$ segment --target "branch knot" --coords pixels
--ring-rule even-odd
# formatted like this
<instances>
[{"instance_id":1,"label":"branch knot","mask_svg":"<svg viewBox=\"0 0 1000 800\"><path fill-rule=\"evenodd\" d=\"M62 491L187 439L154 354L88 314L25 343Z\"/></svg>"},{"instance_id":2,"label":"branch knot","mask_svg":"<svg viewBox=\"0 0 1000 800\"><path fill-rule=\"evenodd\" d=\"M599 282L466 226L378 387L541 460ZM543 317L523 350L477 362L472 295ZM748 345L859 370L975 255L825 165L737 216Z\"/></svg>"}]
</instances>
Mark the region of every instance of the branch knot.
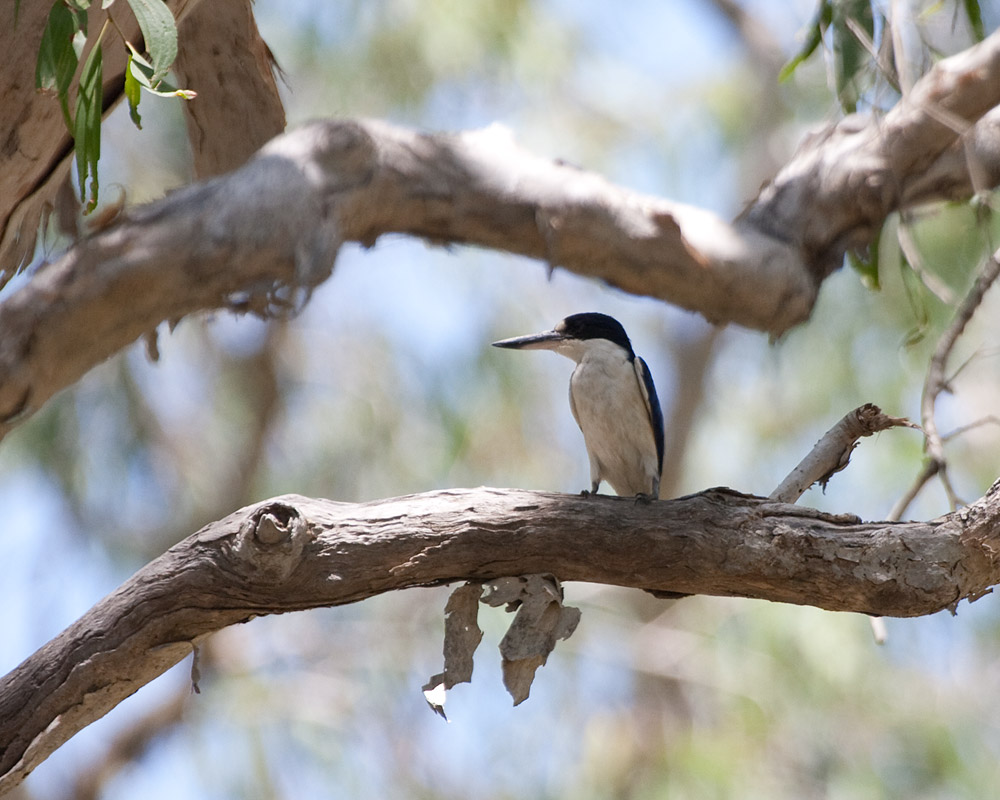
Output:
<instances>
[{"instance_id":1,"label":"branch knot","mask_svg":"<svg viewBox=\"0 0 1000 800\"><path fill-rule=\"evenodd\" d=\"M262 507L249 518L246 524L253 529L255 538L264 545L275 545L290 538L295 522L301 520L295 508L279 503L273 503Z\"/></svg>"},{"instance_id":2,"label":"branch knot","mask_svg":"<svg viewBox=\"0 0 1000 800\"><path fill-rule=\"evenodd\" d=\"M281 582L288 578L300 562L305 545L309 538L308 526L303 516L295 506L273 499L261 505L250 514L241 526L235 552L253 566L256 579L271 582Z\"/></svg>"}]
</instances>

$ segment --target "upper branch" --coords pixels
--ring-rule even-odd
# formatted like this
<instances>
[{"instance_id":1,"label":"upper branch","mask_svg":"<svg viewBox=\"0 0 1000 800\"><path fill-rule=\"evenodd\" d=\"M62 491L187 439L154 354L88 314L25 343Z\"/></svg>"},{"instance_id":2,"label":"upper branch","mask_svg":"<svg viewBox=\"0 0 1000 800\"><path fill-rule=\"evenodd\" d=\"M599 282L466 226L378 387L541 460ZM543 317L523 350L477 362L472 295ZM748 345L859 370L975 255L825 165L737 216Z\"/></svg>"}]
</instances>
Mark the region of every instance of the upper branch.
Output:
<instances>
[{"instance_id":1,"label":"upper branch","mask_svg":"<svg viewBox=\"0 0 1000 800\"><path fill-rule=\"evenodd\" d=\"M159 325L197 311L224 308L267 314L276 304L290 303L289 288L309 290L327 277L340 246L348 240L370 245L387 233L402 233L434 241L474 244L530 256L633 292L658 297L722 323L734 322L778 335L809 315L822 279L841 263L844 250L867 243L886 215L903 204L995 184L1000 177L1000 127L992 114L979 126L975 119L1000 102L1000 31L972 49L937 64L883 120L848 119L824 135L811 137L746 212L732 225L705 210L631 192L585 171L527 153L499 127L458 135L422 134L372 121L317 121L273 140L236 172L194 185L134 211L81 242L0 305L0 435L98 363Z\"/></svg>"},{"instance_id":2,"label":"upper branch","mask_svg":"<svg viewBox=\"0 0 1000 800\"><path fill-rule=\"evenodd\" d=\"M797 154L762 191L743 216L749 223L801 249L804 262L819 282L841 265L846 250L867 247L889 213L904 207L939 199L955 199L996 186L1000 178L1000 135L996 107L1000 102L1000 30L977 45L937 63L884 117L875 119L853 114L825 131L806 138Z\"/></svg>"},{"instance_id":3,"label":"upper branch","mask_svg":"<svg viewBox=\"0 0 1000 800\"><path fill-rule=\"evenodd\" d=\"M489 580L512 574L551 573L563 580L587 581L659 591L750 597L879 615L914 616L954 607L962 598L975 599L1000 580L1000 481L984 498L962 511L925 523L869 523L718 489L672 501L638 504L629 499L490 489L443 491L354 505L294 496L275 498L241 510L193 534L156 559L0 681L0 794L18 782L64 741L185 656L204 637L228 625L262 615L355 602L387 591L466 580Z\"/></svg>"}]
</instances>

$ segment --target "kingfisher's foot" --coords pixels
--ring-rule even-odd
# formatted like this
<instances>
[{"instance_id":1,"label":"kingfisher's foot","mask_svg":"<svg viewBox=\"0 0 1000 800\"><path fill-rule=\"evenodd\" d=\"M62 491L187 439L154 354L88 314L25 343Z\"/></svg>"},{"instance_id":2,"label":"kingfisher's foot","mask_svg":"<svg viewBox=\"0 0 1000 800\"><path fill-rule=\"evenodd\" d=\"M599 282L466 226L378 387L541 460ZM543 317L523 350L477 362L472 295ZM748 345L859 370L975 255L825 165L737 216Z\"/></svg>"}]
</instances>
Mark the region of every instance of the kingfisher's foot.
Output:
<instances>
[{"instance_id":1,"label":"kingfisher's foot","mask_svg":"<svg viewBox=\"0 0 1000 800\"><path fill-rule=\"evenodd\" d=\"M659 498L651 493L644 493L640 492L635 495L635 503L645 505L650 503Z\"/></svg>"}]
</instances>

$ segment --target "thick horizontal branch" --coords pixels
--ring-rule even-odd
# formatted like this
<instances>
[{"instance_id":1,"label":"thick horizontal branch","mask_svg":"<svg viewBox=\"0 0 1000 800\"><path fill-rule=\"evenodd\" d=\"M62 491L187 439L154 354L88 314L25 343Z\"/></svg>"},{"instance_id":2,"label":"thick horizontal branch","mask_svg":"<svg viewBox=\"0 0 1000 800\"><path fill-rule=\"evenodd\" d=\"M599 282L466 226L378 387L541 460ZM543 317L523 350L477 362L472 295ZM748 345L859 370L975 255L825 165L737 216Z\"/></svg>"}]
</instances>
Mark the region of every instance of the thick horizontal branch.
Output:
<instances>
[{"instance_id":1,"label":"thick horizontal branch","mask_svg":"<svg viewBox=\"0 0 1000 800\"><path fill-rule=\"evenodd\" d=\"M380 123L343 120L318 121L272 141L240 170L187 188L133 212L79 244L0 305L0 435L98 363L161 324L201 310L228 308L266 314L290 300L289 290L309 289L327 278L341 245L349 240L369 245L387 233L404 233L436 242L469 243L535 257L636 293L651 295L699 312L715 323L733 322L779 334L809 315L821 280L841 262L845 248L864 244L904 198L925 201L934 190L953 198L958 187L954 150L963 125L969 127L960 143L974 179L991 181L1000 174L1000 128L990 116L977 134L974 120L1000 101L1000 31L976 47L937 64L883 121L850 119L823 136L812 137L745 214L731 225L706 211L624 190L591 173L526 153L500 128L456 135L422 134Z\"/></svg>"},{"instance_id":2,"label":"thick horizontal branch","mask_svg":"<svg viewBox=\"0 0 1000 800\"><path fill-rule=\"evenodd\" d=\"M786 177L757 201L761 207L778 206L776 214L752 211L731 225L706 211L629 192L589 172L530 155L499 128L457 135L427 135L374 122L318 121L274 140L239 171L189 187L137 210L78 244L60 260L40 270L27 285L0 306L0 435L100 362L166 321L174 322L193 312L223 308L267 314L326 279L343 242L371 244L386 233L405 233L437 242L471 243L539 258L630 291L665 299L721 323L734 322L778 334L809 315L832 243L854 241L858 205L855 182L883 175L885 165L853 158L842 142L831 165L830 138L797 156L799 183ZM868 137L857 140L862 150L877 135L873 123ZM934 184L953 197L955 181ZM882 216L893 209L888 201L879 206ZM869 233L874 211L865 217ZM845 214L829 212L833 203Z\"/></svg>"},{"instance_id":3,"label":"thick horizontal branch","mask_svg":"<svg viewBox=\"0 0 1000 800\"><path fill-rule=\"evenodd\" d=\"M886 616L926 615L979 597L1000 580L1000 481L983 499L959 512L929 522L869 523L718 489L676 500L639 504L630 499L487 489L443 491L354 505L289 495L245 508L185 539L146 567L0 681L0 793L14 785L72 735L184 657L205 635L257 616L356 602L394 589L547 572L565 581L586 581L657 591L748 597Z\"/></svg>"},{"instance_id":4,"label":"thick horizontal branch","mask_svg":"<svg viewBox=\"0 0 1000 800\"><path fill-rule=\"evenodd\" d=\"M784 247L750 231L739 232L709 213L628 192L589 172L528 154L500 128L455 135L427 135L375 122L334 120L316 122L271 141L244 167L225 176L191 186L135 211L79 244L0 305L0 422L29 414L88 369L163 323L200 310L229 308L267 313L276 301L289 301L288 288L310 288L325 280L344 241L372 244L385 233L406 233L433 241L471 243L531 256L702 311L708 318L782 330L808 314L815 288Z\"/></svg>"}]
</instances>

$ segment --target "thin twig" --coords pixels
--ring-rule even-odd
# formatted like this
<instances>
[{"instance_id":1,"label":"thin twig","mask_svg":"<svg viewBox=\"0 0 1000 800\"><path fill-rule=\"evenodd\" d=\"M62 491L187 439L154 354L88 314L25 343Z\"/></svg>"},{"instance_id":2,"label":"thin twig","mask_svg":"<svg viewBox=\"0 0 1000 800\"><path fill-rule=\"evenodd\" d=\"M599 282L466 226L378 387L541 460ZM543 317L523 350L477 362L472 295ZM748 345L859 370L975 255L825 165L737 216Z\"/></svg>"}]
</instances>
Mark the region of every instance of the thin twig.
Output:
<instances>
[{"instance_id":1,"label":"thin twig","mask_svg":"<svg viewBox=\"0 0 1000 800\"><path fill-rule=\"evenodd\" d=\"M979 348L961 363L958 368L954 371L948 381L953 382L967 367L977 359L1000 354L1000 348Z\"/></svg>"},{"instance_id":2,"label":"thin twig","mask_svg":"<svg viewBox=\"0 0 1000 800\"><path fill-rule=\"evenodd\" d=\"M940 338L929 365L921 400L921 420L925 435L925 447L931 467L925 466L915 486L917 492L933 474L939 475L953 511L960 502L947 475L947 463L943 448L944 440L938 429L935 417L936 403L940 393L951 390L946 374L947 362L958 340L981 303L986 293L1000 274L1000 251L996 251L984 264L972 287L956 311L955 316ZM911 493L914 498L917 493L911 489Z\"/></svg>"},{"instance_id":3,"label":"thin twig","mask_svg":"<svg viewBox=\"0 0 1000 800\"><path fill-rule=\"evenodd\" d=\"M920 473L904 496L899 499L892 509L887 517L887 521L897 521L901 519L906 510L923 488L937 473L939 469L939 465L935 461L926 460Z\"/></svg>"},{"instance_id":4,"label":"thin twig","mask_svg":"<svg viewBox=\"0 0 1000 800\"><path fill-rule=\"evenodd\" d=\"M965 425L961 426L950 433L943 436L943 441L949 441L962 435L970 431L988 424L993 424L1000 425L1000 417L993 415L987 415L987 416Z\"/></svg>"},{"instance_id":5,"label":"thin twig","mask_svg":"<svg viewBox=\"0 0 1000 800\"><path fill-rule=\"evenodd\" d=\"M890 521L899 521L906 510L923 488L941 469L942 465L933 459L928 459L906 494L899 499L890 512L886 519ZM940 437L942 442L946 442L958 437L969 431L986 424L995 424L1000 425L1000 417L991 415L960 427L950 433Z\"/></svg>"},{"instance_id":6,"label":"thin twig","mask_svg":"<svg viewBox=\"0 0 1000 800\"><path fill-rule=\"evenodd\" d=\"M903 254L912 271L927 289L946 305L952 305L955 301L955 296L947 284L927 269L909 227L908 218L912 216L910 212L902 212L897 230L897 239Z\"/></svg>"}]
</instances>

